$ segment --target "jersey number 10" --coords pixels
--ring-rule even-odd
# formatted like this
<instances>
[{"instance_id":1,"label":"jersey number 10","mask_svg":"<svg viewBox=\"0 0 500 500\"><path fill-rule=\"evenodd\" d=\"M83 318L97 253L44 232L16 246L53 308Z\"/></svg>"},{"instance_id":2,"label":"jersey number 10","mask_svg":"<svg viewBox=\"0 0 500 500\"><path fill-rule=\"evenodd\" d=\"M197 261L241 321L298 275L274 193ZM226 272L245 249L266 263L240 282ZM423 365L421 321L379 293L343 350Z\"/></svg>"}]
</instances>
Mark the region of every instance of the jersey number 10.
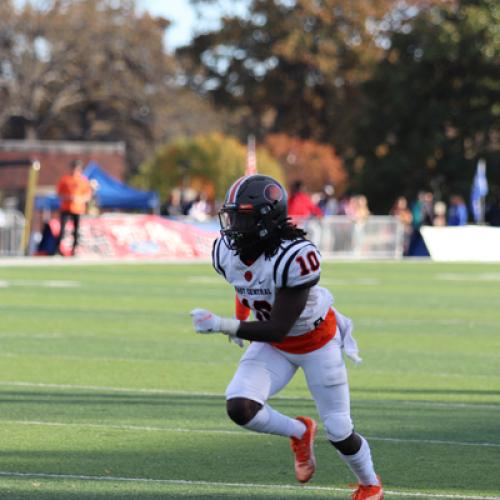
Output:
<instances>
[{"instance_id":1,"label":"jersey number 10","mask_svg":"<svg viewBox=\"0 0 500 500\"><path fill-rule=\"evenodd\" d=\"M319 269L320 265L317 255L313 250L306 254L307 264L305 260L301 255L295 259L299 265L301 269L301 276L307 275L311 272L317 271Z\"/></svg>"}]
</instances>

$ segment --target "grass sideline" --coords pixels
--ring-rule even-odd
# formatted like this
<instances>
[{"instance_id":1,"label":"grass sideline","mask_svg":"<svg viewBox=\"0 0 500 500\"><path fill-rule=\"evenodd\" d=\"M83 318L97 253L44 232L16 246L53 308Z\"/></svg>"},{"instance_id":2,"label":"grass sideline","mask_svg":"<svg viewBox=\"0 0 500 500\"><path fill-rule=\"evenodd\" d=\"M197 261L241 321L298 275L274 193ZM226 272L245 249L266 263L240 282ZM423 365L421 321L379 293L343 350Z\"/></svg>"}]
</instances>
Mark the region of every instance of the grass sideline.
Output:
<instances>
[{"instance_id":1,"label":"grass sideline","mask_svg":"<svg viewBox=\"0 0 500 500\"><path fill-rule=\"evenodd\" d=\"M46 266L0 266L0 388L1 412L0 499L68 499L237 498L248 499L307 498L349 498L348 485L354 481L321 432L317 441L318 472L306 488L295 483L287 439L258 435L237 429L225 416L223 392L233 373L241 351L220 336L203 337L193 333L188 313L192 307L206 307L222 314L232 314L233 292L206 264L71 265L67 262ZM390 498L500 498L500 372L500 272L499 265L419 262L324 263L321 282L333 292L339 309L353 317L364 363L358 367L348 363L352 393L352 412L359 431L370 438L375 461ZM316 413L300 373L273 405L290 415Z\"/></svg>"}]
</instances>

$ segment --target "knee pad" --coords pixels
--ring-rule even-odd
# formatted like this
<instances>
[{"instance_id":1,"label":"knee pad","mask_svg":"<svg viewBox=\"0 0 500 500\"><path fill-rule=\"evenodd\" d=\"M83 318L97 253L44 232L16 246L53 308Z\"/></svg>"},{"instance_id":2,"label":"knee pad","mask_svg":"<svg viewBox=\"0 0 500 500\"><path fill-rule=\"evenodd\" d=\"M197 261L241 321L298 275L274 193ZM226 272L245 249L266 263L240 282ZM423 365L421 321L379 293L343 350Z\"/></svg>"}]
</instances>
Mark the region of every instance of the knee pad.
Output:
<instances>
[{"instance_id":1,"label":"knee pad","mask_svg":"<svg viewBox=\"0 0 500 500\"><path fill-rule=\"evenodd\" d=\"M325 418L323 422L326 430L327 436L330 441L335 442L343 441L351 435L353 431L353 424L349 414L347 413L334 413L329 415Z\"/></svg>"}]
</instances>

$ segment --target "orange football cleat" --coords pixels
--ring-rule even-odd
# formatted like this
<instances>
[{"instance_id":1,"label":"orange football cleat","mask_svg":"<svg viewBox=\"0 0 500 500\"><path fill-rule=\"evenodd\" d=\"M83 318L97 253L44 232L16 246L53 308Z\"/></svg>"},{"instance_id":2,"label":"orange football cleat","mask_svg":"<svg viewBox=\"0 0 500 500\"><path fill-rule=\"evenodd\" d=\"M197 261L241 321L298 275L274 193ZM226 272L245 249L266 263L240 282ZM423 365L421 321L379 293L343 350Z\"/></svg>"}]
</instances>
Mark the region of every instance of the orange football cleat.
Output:
<instances>
[{"instance_id":1,"label":"orange football cleat","mask_svg":"<svg viewBox=\"0 0 500 500\"><path fill-rule=\"evenodd\" d=\"M308 417L299 416L295 418L304 423L307 429L301 439L291 437L291 446L292 450L295 455L295 472L297 480L303 483L308 482L314 474L316 466L316 460L314 454L314 441L317 430L317 425L315 421Z\"/></svg>"},{"instance_id":2,"label":"orange football cleat","mask_svg":"<svg viewBox=\"0 0 500 500\"><path fill-rule=\"evenodd\" d=\"M352 500L383 500L384 494L381 482L379 477L379 485L358 485L357 489L352 495Z\"/></svg>"}]
</instances>

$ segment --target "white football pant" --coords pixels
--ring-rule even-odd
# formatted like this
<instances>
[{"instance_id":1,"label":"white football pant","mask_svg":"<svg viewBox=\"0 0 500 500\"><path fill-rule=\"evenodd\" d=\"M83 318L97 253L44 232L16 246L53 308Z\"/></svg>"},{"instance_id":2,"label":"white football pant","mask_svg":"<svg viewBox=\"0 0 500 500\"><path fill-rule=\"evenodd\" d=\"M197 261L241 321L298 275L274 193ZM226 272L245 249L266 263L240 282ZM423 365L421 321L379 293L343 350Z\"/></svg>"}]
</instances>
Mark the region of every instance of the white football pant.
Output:
<instances>
[{"instance_id":1,"label":"white football pant","mask_svg":"<svg viewBox=\"0 0 500 500\"><path fill-rule=\"evenodd\" d=\"M280 350L266 343L252 342L240 360L237 370L226 391L226 399L245 398L253 400L265 405L266 401L285 387L294 375L298 368L303 368L308 387L314 399L318 412L326 430L328 439L334 442L342 441L351 435L353 431L353 426L350 414L350 401L346 367L342 355L338 328L335 337L321 348L306 354L290 354Z\"/></svg>"}]
</instances>

